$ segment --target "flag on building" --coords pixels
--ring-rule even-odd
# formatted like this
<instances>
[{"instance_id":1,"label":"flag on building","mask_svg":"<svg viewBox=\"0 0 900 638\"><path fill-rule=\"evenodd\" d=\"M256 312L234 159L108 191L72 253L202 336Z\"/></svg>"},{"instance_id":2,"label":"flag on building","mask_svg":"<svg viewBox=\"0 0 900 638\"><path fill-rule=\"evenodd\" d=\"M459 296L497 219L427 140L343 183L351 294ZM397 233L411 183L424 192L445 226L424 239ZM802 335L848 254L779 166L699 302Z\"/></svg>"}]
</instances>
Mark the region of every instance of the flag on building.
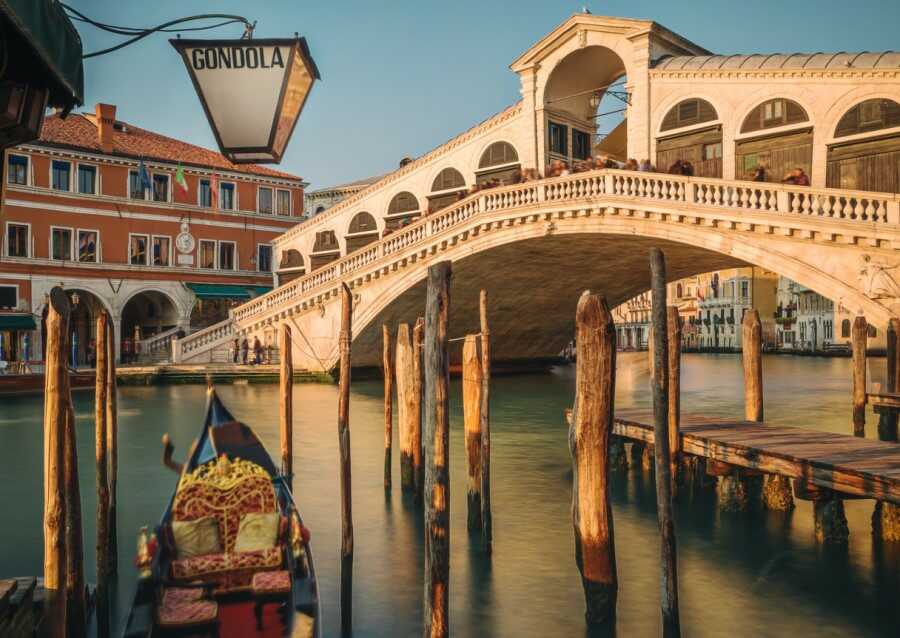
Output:
<instances>
[{"instance_id":1,"label":"flag on building","mask_svg":"<svg viewBox=\"0 0 900 638\"><path fill-rule=\"evenodd\" d=\"M183 168L179 162L176 172L175 177L175 182L181 190L183 194L187 194L188 190L188 186L185 177L184 173Z\"/></svg>"},{"instance_id":2,"label":"flag on building","mask_svg":"<svg viewBox=\"0 0 900 638\"><path fill-rule=\"evenodd\" d=\"M140 161L138 170L142 188L144 191L148 190L152 190L152 184L149 173L142 159Z\"/></svg>"}]
</instances>

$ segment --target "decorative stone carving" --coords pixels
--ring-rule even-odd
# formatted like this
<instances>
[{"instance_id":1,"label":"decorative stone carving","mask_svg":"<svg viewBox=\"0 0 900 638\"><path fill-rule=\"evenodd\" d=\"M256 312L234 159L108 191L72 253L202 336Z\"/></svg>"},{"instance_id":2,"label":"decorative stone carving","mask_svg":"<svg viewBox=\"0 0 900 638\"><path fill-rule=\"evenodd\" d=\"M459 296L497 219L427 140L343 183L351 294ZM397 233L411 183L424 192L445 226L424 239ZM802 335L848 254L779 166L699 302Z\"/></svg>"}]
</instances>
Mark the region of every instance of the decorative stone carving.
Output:
<instances>
[{"instance_id":1,"label":"decorative stone carving","mask_svg":"<svg viewBox=\"0 0 900 638\"><path fill-rule=\"evenodd\" d=\"M900 287L891 271L896 270L900 264L896 263L891 265L884 261L874 261L871 255L862 255L858 275L861 291L871 299L877 299L896 298L900 297Z\"/></svg>"}]
</instances>

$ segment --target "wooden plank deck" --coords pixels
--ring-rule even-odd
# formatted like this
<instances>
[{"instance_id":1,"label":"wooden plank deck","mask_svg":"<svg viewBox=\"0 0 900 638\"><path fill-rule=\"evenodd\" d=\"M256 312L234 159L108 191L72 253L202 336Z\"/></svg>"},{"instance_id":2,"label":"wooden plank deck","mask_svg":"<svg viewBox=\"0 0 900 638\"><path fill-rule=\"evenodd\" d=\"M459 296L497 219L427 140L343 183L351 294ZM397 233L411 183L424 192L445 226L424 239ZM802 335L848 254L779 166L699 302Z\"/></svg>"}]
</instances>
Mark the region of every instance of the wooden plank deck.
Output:
<instances>
[{"instance_id":1,"label":"wooden plank deck","mask_svg":"<svg viewBox=\"0 0 900 638\"><path fill-rule=\"evenodd\" d=\"M850 495L884 500L900 504L900 444L800 428L683 414L681 418L682 449L687 453L765 472L796 478L806 478L816 485ZM648 410L616 410L614 433L635 440L653 443L652 413Z\"/></svg>"}]
</instances>

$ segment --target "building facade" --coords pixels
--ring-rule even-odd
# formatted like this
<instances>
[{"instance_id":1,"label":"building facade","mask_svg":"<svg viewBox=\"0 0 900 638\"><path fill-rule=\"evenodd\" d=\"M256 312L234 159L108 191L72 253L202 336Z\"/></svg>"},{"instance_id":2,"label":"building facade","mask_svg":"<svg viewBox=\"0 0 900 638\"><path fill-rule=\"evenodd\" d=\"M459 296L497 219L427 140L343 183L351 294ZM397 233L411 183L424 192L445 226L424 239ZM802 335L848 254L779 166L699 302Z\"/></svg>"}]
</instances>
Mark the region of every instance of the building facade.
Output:
<instances>
[{"instance_id":1,"label":"building facade","mask_svg":"<svg viewBox=\"0 0 900 638\"><path fill-rule=\"evenodd\" d=\"M115 330L117 348L126 362L167 335L184 335L225 318L231 306L271 289L274 268L272 240L294 225L302 213L304 183L299 177L260 166L232 164L218 153L142 129L117 119L114 105L98 104L94 113L47 116L40 139L5 152L1 215L3 238L0 260L0 361L41 361L46 297L53 286L63 286L74 303L71 342L73 364L91 364L95 320L101 309L108 312Z\"/></svg>"},{"instance_id":2,"label":"building facade","mask_svg":"<svg viewBox=\"0 0 900 638\"><path fill-rule=\"evenodd\" d=\"M742 321L747 310L756 309L759 313L762 326L763 347L770 350L775 347L775 328L774 315L778 277L776 273L753 267L746 267L713 272L701 275L698 297L697 346L700 350L713 351L739 351L742 347Z\"/></svg>"},{"instance_id":3,"label":"building facade","mask_svg":"<svg viewBox=\"0 0 900 638\"><path fill-rule=\"evenodd\" d=\"M334 186L326 187L308 191L304 194L305 207L304 218L308 219L324 212L347 198L352 196L379 180L383 176L376 176L368 178Z\"/></svg>"}]
</instances>

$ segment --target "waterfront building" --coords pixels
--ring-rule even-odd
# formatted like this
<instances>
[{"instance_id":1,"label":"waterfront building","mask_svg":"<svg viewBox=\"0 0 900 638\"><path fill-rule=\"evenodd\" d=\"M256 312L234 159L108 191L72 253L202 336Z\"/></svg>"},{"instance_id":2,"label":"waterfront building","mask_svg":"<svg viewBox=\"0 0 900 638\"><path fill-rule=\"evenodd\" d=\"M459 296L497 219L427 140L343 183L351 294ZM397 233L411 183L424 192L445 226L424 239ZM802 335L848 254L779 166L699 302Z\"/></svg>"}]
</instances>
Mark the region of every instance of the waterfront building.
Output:
<instances>
[{"instance_id":1,"label":"waterfront building","mask_svg":"<svg viewBox=\"0 0 900 638\"><path fill-rule=\"evenodd\" d=\"M739 351L742 346L742 336L741 323L747 310L755 308L759 312L762 325L763 347L771 349L775 346L775 326L774 315L778 277L776 273L753 267L744 267L703 274L699 278L698 307L698 318L695 322L697 329L697 348L710 351Z\"/></svg>"},{"instance_id":2,"label":"waterfront building","mask_svg":"<svg viewBox=\"0 0 900 638\"><path fill-rule=\"evenodd\" d=\"M614 308L612 312L617 332L617 347L621 350L639 350L647 348L650 327L651 297L650 292L647 291Z\"/></svg>"},{"instance_id":3,"label":"waterfront building","mask_svg":"<svg viewBox=\"0 0 900 638\"><path fill-rule=\"evenodd\" d=\"M47 116L39 140L6 150L1 212L3 239L0 261L0 361L42 360L42 321L50 288L61 284L75 303L72 324L72 361L79 365L91 363L94 320L100 309L109 312L115 330L117 350L129 361L160 346L165 351L169 336L187 334L227 318L230 307L271 289L274 258L271 241L297 223L303 209L304 181L295 175L257 165L234 165L218 153L152 132L118 119L115 105L97 104L95 112Z\"/></svg>"},{"instance_id":4,"label":"waterfront building","mask_svg":"<svg viewBox=\"0 0 900 638\"><path fill-rule=\"evenodd\" d=\"M384 175L366 178L343 184L307 191L304 196L305 205L304 218L308 219L325 211L339 203L345 199L358 193L381 179Z\"/></svg>"}]
</instances>

